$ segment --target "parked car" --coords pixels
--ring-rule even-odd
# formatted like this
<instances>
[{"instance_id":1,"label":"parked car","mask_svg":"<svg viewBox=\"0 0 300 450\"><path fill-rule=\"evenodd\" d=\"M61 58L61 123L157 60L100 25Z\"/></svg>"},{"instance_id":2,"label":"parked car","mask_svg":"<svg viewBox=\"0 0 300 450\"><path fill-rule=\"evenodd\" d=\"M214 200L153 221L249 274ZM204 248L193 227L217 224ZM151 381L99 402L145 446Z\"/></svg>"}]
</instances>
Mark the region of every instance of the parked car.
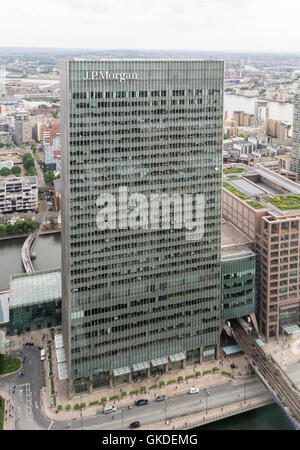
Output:
<instances>
[{"instance_id":1,"label":"parked car","mask_svg":"<svg viewBox=\"0 0 300 450\"><path fill-rule=\"evenodd\" d=\"M142 399L137 401L136 401L135 405L138 406L146 405L150 402L146 399Z\"/></svg>"},{"instance_id":2,"label":"parked car","mask_svg":"<svg viewBox=\"0 0 300 450\"><path fill-rule=\"evenodd\" d=\"M129 426L130 429L141 427L139 426L141 425L139 421L134 421L136 422L132 422Z\"/></svg>"},{"instance_id":3,"label":"parked car","mask_svg":"<svg viewBox=\"0 0 300 450\"><path fill-rule=\"evenodd\" d=\"M164 395L161 395L157 397L156 400L157 402L164 401L168 399L168 397Z\"/></svg>"},{"instance_id":4,"label":"parked car","mask_svg":"<svg viewBox=\"0 0 300 450\"><path fill-rule=\"evenodd\" d=\"M199 389L194 387L193 387L189 389L188 393L190 394L194 394L199 393Z\"/></svg>"},{"instance_id":5,"label":"parked car","mask_svg":"<svg viewBox=\"0 0 300 450\"><path fill-rule=\"evenodd\" d=\"M43 348L40 352L40 357L41 361L45 360L45 351Z\"/></svg>"}]
</instances>

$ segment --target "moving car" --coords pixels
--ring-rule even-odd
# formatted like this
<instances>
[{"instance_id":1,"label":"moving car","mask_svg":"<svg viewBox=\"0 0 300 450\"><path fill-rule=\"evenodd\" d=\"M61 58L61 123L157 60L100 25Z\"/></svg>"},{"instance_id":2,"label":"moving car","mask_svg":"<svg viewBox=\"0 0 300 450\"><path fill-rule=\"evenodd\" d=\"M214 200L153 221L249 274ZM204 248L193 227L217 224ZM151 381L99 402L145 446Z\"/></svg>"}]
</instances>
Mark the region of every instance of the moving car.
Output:
<instances>
[{"instance_id":1,"label":"moving car","mask_svg":"<svg viewBox=\"0 0 300 450\"><path fill-rule=\"evenodd\" d=\"M140 399L142 400L138 400L135 404L137 406L147 405L149 402L147 399Z\"/></svg>"},{"instance_id":2,"label":"moving car","mask_svg":"<svg viewBox=\"0 0 300 450\"><path fill-rule=\"evenodd\" d=\"M194 387L193 387L189 389L188 393L190 394L194 394L199 393L199 389Z\"/></svg>"},{"instance_id":3,"label":"moving car","mask_svg":"<svg viewBox=\"0 0 300 450\"><path fill-rule=\"evenodd\" d=\"M132 422L129 426L130 429L141 427L139 426L141 425L139 421L134 421L136 422Z\"/></svg>"},{"instance_id":4,"label":"moving car","mask_svg":"<svg viewBox=\"0 0 300 450\"><path fill-rule=\"evenodd\" d=\"M103 412L104 414L108 414L114 412L116 412L116 407L113 405L109 406L105 406Z\"/></svg>"},{"instance_id":5,"label":"moving car","mask_svg":"<svg viewBox=\"0 0 300 450\"><path fill-rule=\"evenodd\" d=\"M168 399L168 397L164 395L161 395L157 397L156 400L157 402L164 401Z\"/></svg>"}]
</instances>

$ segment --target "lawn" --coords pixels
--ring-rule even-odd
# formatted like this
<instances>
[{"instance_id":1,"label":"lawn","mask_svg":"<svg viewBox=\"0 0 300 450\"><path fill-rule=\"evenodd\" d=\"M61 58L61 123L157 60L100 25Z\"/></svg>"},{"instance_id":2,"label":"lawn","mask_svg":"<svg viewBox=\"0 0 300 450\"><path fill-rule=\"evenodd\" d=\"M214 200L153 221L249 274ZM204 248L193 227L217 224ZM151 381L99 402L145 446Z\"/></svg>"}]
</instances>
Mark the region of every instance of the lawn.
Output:
<instances>
[{"instance_id":1,"label":"lawn","mask_svg":"<svg viewBox=\"0 0 300 450\"><path fill-rule=\"evenodd\" d=\"M260 209L264 208L264 206L257 202L253 201L247 201L248 204L256 209Z\"/></svg>"},{"instance_id":2,"label":"lawn","mask_svg":"<svg viewBox=\"0 0 300 450\"><path fill-rule=\"evenodd\" d=\"M249 199L249 197L248 196L244 194L235 187L229 183L225 181L223 181L223 187L224 187L233 193L240 198L244 200Z\"/></svg>"},{"instance_id":3,"label":"lawn","mask_svg":"<svg viewBox=\"0 0 300 450\"><path fill-rule=\"evenodd\" d=\"M20 368L21 364L21 363L20 359L16 358L4 359L3 357L1 358L0 359L0 375L8 374L9 373L14 372Z\"/></svg>"},{"instance_id":4,"label":"lawn","mask_svg":"<svg viewBox=\"0 0 300 450\"><path fill-rule=\"evenodd\" d=\"M288 195L284 196L277 196L272 198L266 197L265 198L268 202L272 203L280 209L284 210L295 209L300 209L300 195Z\"/></svg>"},{"instance_id":5,"label":"lawn","mask_svg":"<svg viewBox=\"0 0 300 450\"><path fill-rule=\"evenodd\" d=\"M247 169L243 168L227 168L223 170L224 174L226 174L241 173L247 171Z\"/></svg>"}]
</instances>

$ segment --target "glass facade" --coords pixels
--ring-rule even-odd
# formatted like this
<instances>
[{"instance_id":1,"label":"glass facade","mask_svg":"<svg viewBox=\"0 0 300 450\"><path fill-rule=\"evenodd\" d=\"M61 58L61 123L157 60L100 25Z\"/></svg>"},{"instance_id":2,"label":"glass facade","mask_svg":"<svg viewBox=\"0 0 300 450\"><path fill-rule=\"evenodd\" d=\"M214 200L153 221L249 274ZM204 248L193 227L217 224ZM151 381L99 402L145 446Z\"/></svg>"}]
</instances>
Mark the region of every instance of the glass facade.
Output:
<instances>
[{"instance_id":1,"label":"glass facade","mask_svg":"<svg viewBox=\"0 0 300 450\"><path fill-rule=\"evenodd\" d=\"M118 368L184 351L193 352L203 346L215 345L218 341L221 289L220 237L221 233L221 200L224 63L216 61L181 60L73 60L63 62L61 73L62 103L61 119L62 137L62 178L65 187L62 202L62 270L63 310L62 319L66 352L71 380L97 375ZM198 240L186 240L186 230L174 229L172 218L170 229L121 229L100 231L96 226L97 197L104 192L118 196L118 189L125 185L129 193L156 194L203 194L205 198L204 223L204 236Z\"/></svg>"},{"instance_id":2,"label":"glass facade","mask_svg":"<svg viewBox=\"0 0 300 450\"><path fill-rule=\"evenodd\" d=\"M297 179L299 183L300 177L300 71L297 71L295 75L296 80L295 81L294 90L293 113L293 129L292 150L292 170L297 172Z\"/></svg>"},{"instance_id":3,"label":"glass facade","mask_svg":"<svg viewBox=\"0 0 300 450\"><path fill-rule=\"evenodd\" d=\"M222 303L222 312L221 316L222 320L232 319L242 317L250 314L255 313L256 271L256 257L251 251L251 254L246 256L242 256L238 258L222 260L222 278L223 282Z\"/></svg>"}]
</instances>

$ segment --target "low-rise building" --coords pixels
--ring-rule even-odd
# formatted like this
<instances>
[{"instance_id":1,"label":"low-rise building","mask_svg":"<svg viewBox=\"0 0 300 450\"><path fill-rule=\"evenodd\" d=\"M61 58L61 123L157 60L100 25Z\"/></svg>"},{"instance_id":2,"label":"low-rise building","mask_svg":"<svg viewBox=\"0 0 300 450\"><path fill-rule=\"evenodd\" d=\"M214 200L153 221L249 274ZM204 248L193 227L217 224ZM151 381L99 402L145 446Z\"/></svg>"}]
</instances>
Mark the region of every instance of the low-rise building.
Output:
<instances>
[{"instance_id":1,"label":"low-rise building","mask_svg":"<svg viewBox=\"0 0 300 450\"><path fill-rule=\"evenodd\" d=\"M38 210L38 192L37 179L35 176L17 177L13 175L6 177L0 177L0 212L7 213L33 211Z\"/></svg>"}]
</instances>

